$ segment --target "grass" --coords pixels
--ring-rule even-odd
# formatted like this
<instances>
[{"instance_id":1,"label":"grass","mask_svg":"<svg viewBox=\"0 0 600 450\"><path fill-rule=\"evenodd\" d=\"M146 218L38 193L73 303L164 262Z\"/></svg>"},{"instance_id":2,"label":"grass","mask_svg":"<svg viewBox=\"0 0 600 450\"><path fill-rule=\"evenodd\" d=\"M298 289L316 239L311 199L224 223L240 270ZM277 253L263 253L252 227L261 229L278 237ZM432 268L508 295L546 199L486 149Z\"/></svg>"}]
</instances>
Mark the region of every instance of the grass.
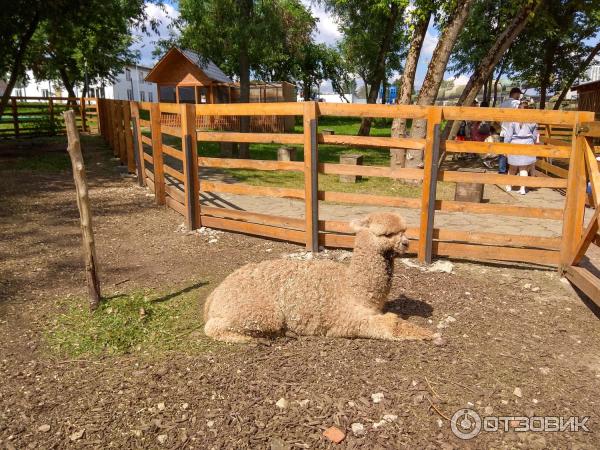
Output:
<instances>
[{"instance_id":1,"label":"grass","mask_svg":"<svg viewBox=\"0 0 600 450\"><path fill-rule=\"evenodd\" d=\"M205 284L199 284L168 295L160 295L154 292L138 292L113 296L103 302L95 312L90 312L84 299L66 299L62 302L66 311L57 316L45 336L47 344L53 353L69 357L113 355L132 353L152 354L170 351L189 353L203 352L220 345L206 337L202 331L202 316L198 300L198 290L204 290Z\"/></svg>"},{"instance_id":2,"label":"grass","mask_svg":"<svg viewBox=\"0 0 600 450\"><path fill-rule=\"evenodd\" d=\"M8 170L24 170L51 173L62 172L71 168L71 163L68 155L65 150L65 153L50 152L45 154L37 154L14 158L14 159L7 161L3 164L3 169Z\"/></svg>"},{"instance_id":3,"label":"grass","mask_svg":"<svg viewBox=\"0 0 600 450\"><path fill-rule=\"evenodd\" d=\"M340 183L338 175L319 175L319 189L323 190L352 193L367 193L371 194L417 198L421 196L421 186L410 183L379 177L365 177L356 183ZM296 172L274 171L263 171L239 169L225 169L223 173L241 182L256 186L266 186L296 188L303 188L303 174ZM363 155L363 165L389 166L390 161L389 149L361 148L346 146L325 145L321 144L319 148L319 161L323 163L339 163L340 154L350 153ZM354 118L332 117L324 117L319 119L319 131L325 129L332 130L338 135L356 135L360 126L360 120ZM250 144L250 158L260 160L276 160L279 144ZM391 120L374 120L371 130L371 136L391 136ZM212 157L220 157L219 143L212 143L200 142L198 146L198 153L203 156ZM439 199L453 199L455 183L440 182L437 189ZM181 150L181 139L173 136L163 135L164 143ZM297 148L297 160L303 161L302 146L291 146ZM302 133L303 129L301 123L296 123L293 133Z\"/></svg>"}]
</instances>

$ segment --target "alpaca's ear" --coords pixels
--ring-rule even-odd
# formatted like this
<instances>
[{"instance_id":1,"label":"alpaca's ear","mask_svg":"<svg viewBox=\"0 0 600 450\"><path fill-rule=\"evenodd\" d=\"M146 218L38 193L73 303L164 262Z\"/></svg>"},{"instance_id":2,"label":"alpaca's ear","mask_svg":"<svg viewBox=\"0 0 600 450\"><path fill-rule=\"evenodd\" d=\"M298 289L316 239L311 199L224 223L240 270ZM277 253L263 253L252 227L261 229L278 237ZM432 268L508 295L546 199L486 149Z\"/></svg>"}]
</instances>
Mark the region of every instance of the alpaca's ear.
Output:
<instances>
[{"instance_id":1,"label":"alpaca's ear","mask_svg":"<svg viewBox=\"0 0 600 450\"><path fill-rule=\"evenodd\" d=\"M353 231L356 232L368 228L371 220L369 216L358 219L355 219L350 222L350 226Z\"/></svg>"}]
</instances>

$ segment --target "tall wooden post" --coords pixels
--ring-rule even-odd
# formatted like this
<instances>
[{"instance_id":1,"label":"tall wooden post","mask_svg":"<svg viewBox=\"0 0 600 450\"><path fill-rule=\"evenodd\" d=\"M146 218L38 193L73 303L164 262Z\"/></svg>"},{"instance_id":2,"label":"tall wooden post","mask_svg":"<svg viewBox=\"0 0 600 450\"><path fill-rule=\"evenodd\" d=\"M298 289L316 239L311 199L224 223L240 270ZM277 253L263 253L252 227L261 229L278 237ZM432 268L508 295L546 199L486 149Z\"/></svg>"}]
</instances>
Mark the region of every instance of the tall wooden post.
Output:
<instances>
[{"instance_id":1,"label":"tall wooden post","mask_svg":"<svg viewBox=\"0 0 600 450\"><path fill-rule=\"evenodd\" d=\"M119 157L119 151L118 142L119 144L118 135L118 128L117 111L117 107L118 101L114 100L111 100L109 109L110 113L110 137L111 147L113 151L113 155L116 157Z\"/></svg>"},{"instance_id":2,"label":"tall wooden post","mask_svg":"<svg viewBox=\"0 0 600 450\"><path fill-rule=\"evenodd\" d=\"M118 114L119 140L119 154L122 164L128 165L128 158L127 147L125 126L124 119L124 105L128 102L123 101L119 101L117 111L118 109Z\"/></svg>"},{"instance_id":3,"label":"tall wooden post","mask_svg":"<svg viewBox=\"0 0 600 450\"><path fill-rule=\"evenodd\" d=\"M86 116L86 101L84 97L80 97L80 107L81 123L82 131L88 131L87 129Z\"/></svg>"},{"instance_id":4,"label":"tall wooden post","mask_svg":"<svg viewBox=\"0 0 600 450\"><path fill-rule=\"evenodd\" d=\"M572 260L578 244L581 238L583 231L583 223L585 210L586 192L585 151L585 137L577 135L581 122L580 113L576 113L576 120L573 127L572 140L572 146L569 164L569 170L567 180L567 187L566 198L563 216L563 227L560 254L560 266L559 271L562 273Z\"/></svg>"},{"instance_id":5,"label":"tall wooden post","mask_svg":"<svg viewBox=\"0 0 600 450\"><path fill-rule=\"evenodd\" d=\"M101 296L100 284L97 272L97 261L92 223L92 216L89 201L88 188L85 173L84 163L81 150L79 133L77 129L75 115L74 111L70 110L63 113L68 141L68 152L71 160L77 196L77 203L80 215L81 228L83 239L83 248L85 263L86 278L90 297L89 300L90 309L93 310L97 308L99 304Z\"/></svg>"},{"instance_id":6,"label":"tall wooden post","mask_svg":"<svg viewBox=\"0 0 600 450\"><path fill-rule=\"evenodd\" d=\"M125 100L122 104L123 118L123 129L124 133L125 149L128 171L130 173L135 173L136 169L135 156L133 142L133 138L131 126L131 117L130 102Z\"/></svg>"},{"instance_id":7,"label":"tall wooden post","mask_svg":"<svg viewBox=\"0 0 600 450\"><path fill-rule=\"evenodd\" d=\"M154 174L155 200L158 205L164 205L166 201L165 192L165 187L164 168L162 146L162 140L160 116L160 103L152 103L150 111L151 119L151 129L152 151Z\"/></svg>"},{"instance_id":8,"label":"tall wooden post","mask_svg":"<svg viewBox=\"0 0 600 450\"><path fill-rule=\"evenodd\" d=\"M317 106L316 102L304 102L303 120L304 140L304 173L305 195L305 219L306 241L306 249L317 253L319 249L318 234L318 170L317 119Z\"/></svg>"},{"instance_id":9,"label":"tall wooden post","mask_svg":"<svg viewBox=\"0 0 600 450\"><path fill-rule=\"evenodd\" d=\"M48 103L48 110L50 126L50 132L52 135L56 134L56 127L54 115L54 109L53 98L49 96Z\"/></svg>"},{"instance_id":10,"label":"tall wooden post","mask_svg":"<svg viewBox=\"0 0 600 450\"><path fill-rule=\"evenodd\" d=\"M181 104L181 111L183 164L185 195L186 223L188 230L193 230L201 226L201 221L200 208L197 146L196 123L196 112L195 105L191 104Z\"/></svg>"},{"instance_id":11,"label":"tall wooden post","mask_svg":"<svg viewBox=\"0 0 600 450\"><path fill-rule=\"evenodd\" d=\"M14 129L15 137L19 137L20 134L19 129L18 115L17 106L17 100L14 96L11 99L11 105L13 121L13 125Z\"/></svg>"},{"instance_id":12,"label":"tall wooden post","mask_svg":"<svg viewBox=\"0 0 600 450\"><path fill-rule=\"evenodd\" d=\"M140 186L145 186L145 167L144 152L140 122L139 105L136 101L131 101L130 104L132 128L133 149L136 163L138 182Z\"/></svg>"},{"instance_id":13,"label":"tall wooden post","mask_svg":"<svg viewBox=\"0 0 600 450\"><path fill-rule=\"evenodd\" d=\"M437 146L439 151L439 129L438 127L441 121L442 111L441 107L430 107L428 114L426 138L424 157L424 165L422 191L419 234L418 249L418 257L419 261L424 262L431 261L432 253L432 243L434 220L436 187L432 184L437 181L437 172L434 176L432 171L437 170L437 164L434 164L434 157L436 141L436 130L438 130Z\"/></svg>"}]
</instances>

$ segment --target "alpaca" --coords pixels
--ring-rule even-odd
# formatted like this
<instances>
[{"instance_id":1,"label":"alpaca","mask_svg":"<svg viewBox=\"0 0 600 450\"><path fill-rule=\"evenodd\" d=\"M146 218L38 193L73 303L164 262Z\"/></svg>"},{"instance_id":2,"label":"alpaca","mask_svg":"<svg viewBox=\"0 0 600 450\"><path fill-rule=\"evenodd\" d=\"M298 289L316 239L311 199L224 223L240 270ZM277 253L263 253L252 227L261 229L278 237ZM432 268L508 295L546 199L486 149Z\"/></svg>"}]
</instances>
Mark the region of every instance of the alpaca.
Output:
<instances>
[{"instance_id":1,"label":"alpaca","mask_svg":"<svg viewBox=\"0 0 600 450\"><path fill-rule=\"evenodd\" d=\"M349 266L328 260L316 260L304 261L281 259L247 264L228 276L208 297L204 306L205 334L215 339L233 343L246 343L256 338L273 337L289 330L299 335L312 335L354 338L369 338L387 340L405 340L430 339L434 337L430 331L403 320L393 313L381 313L391 287L394 257L405 252L409 240L403 235L406 228L405 221L401 216L391 213L373 213L351 223L356 235L354 252Z\"/></svg>"}]
</instances>

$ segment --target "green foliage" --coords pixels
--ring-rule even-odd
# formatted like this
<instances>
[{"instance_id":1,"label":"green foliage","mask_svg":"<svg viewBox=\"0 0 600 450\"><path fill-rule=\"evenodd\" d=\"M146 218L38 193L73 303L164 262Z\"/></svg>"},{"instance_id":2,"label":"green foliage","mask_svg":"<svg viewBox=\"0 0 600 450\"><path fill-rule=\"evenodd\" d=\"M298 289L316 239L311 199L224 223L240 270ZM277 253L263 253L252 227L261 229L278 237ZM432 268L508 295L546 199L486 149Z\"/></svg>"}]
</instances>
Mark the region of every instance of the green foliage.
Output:
<instances>
[{"instance_id":1,"label":"green foliage","mask_svg":"<svg viewBox=\"0 0 600 450\"><path fill-rule=\"evenodd\" d=\"M175 350L192 353L205 350L218 345L204 336L201 330L202 326L200 307L198 300L198 285L173 294L161 295L140 292L118 295L104 301L97 310L91 313L84 299L64 299L65 311L56 317L46 335L46 340L51 351L71 357L84 356L116 355L134 352L151 353ZM206 291L204 287L199 288Z\"/></svg>"}]
</instances>

